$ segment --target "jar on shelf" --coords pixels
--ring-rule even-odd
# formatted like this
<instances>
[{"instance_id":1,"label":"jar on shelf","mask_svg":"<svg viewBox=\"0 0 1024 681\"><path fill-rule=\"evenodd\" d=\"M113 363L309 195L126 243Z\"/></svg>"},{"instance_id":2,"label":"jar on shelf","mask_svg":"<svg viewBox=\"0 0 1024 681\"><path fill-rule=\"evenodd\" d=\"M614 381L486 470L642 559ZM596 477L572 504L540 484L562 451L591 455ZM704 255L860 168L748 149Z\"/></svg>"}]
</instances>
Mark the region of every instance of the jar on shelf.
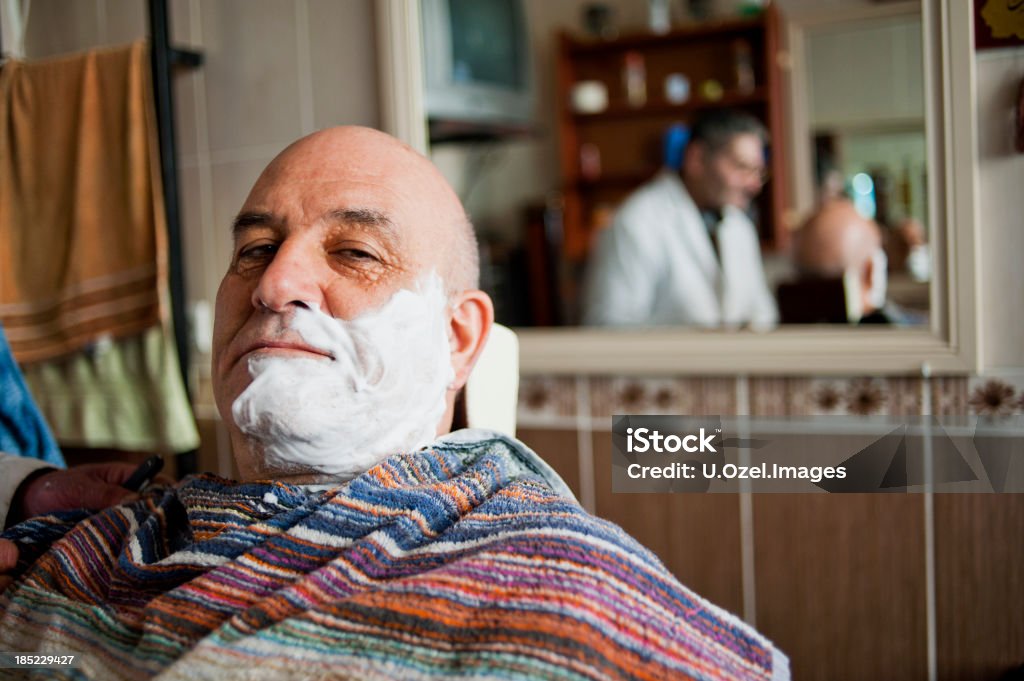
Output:
<instances>
[{"instance_id":1,"label":"jar on shelf","mask_svg":"<svg viewBox=\"0 0 1024 681\"><path fill-rule=\"evenodd\" d=\"M630 106L638 108L644 106L647 100L646 81L646 71L644 57L639 52L629 51L624 54L624 68L623 75L627 101Z\"/></svg>"},{"instance_id":2,"label":"jar on shelf","mask_svg":"<svg viewBox=\"0 0 1024 681\"><path fill-rule=\"evenodd\" d=\"M735 75L735 86L738 92L742 94L751 94L756 87L752 56L752 49L749 42L742 39L738 39L732 44Z\"/></svg>"}]
</instances>

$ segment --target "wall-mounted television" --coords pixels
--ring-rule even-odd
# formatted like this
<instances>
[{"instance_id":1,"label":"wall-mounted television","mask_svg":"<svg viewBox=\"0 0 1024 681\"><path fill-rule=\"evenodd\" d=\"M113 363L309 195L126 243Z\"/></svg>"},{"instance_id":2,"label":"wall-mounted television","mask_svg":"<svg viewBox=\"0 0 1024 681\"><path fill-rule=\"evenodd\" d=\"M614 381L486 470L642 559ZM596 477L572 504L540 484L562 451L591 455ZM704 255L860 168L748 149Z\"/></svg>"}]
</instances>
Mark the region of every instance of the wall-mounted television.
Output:
<instances>
[{"instance_id":1,"label":"wall-mounted television","mask_svg":"<svg viewBox=\"0 0 1024 681\"><path fill-rule=\"evenodd\" d=\"M432 142L460 139L491 137L529 130L534 116L534 102L529 43L522 0L422 0L421 24L423 29L425 102Z\"/></svg>"}]
</instances>

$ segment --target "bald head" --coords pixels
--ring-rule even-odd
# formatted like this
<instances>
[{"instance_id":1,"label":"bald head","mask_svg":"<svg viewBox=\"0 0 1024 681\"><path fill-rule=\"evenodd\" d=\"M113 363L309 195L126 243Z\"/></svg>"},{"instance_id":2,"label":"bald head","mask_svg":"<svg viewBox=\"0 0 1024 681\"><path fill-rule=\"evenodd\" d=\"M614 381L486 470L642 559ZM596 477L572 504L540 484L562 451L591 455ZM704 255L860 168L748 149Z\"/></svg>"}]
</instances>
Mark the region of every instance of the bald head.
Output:
<instances>
[{"instance_id":1,"label":"bald head","mask_svg":"<svg viewBox=\"0 0 1024 681\"><path fill-rule=\"evenodd\" d=\"M850 200L836 198L825 203L807 221L797 234L795 256L796 266L806 274L821 276L838 276L851 267L858 267L872 256L881 245L881 233L876 223L861 216Z\"/></svg>"},{"instance_id":2,"label":"bald head","mask_svg":"<svg viewBox=\"0 0 1024 681\"><path fill-rule=\"evenodd\" d=\"M430 160L396 138L374 129L357 126L340 126L319 131L298 140L281 152L263 172L252 189L246 206L269 191L292 187L300 191L315 192L318 184L325 188L332 183L347 183L358 194L362 190L377 195L365 206L372 212L385 205L392 208L391 212L366 218L384 218L408 234L412 241L422 247L415 259L427 269L435 269L445 282L450 293L478 287L479 274L477 244L472 226L457 196L447 181Z\"/></svg>"}]
</instances>

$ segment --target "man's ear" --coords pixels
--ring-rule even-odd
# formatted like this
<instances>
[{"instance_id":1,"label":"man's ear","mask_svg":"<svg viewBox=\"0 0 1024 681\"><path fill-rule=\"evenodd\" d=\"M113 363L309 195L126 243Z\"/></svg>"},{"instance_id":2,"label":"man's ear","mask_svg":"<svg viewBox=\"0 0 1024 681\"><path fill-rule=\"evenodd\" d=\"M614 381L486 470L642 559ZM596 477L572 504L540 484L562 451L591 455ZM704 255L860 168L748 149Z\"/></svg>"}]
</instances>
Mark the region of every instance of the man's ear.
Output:
<instances>
[{"instance_id":1,"label":"man's ear","mask_svg":"<svg viewBox=\"0 0 1024 681\"><path fill-rule=\"evenodd\" d=\"M864 314L869 314L876 309L872 300L874 271L875 265L874 260L868 257L861 269L860 279L862 306Z\"/></svg>"},{"instance_id":2,"label":"man's ear","mask_svg":"<svg viewBox=\"0 0 1024 681\"><path fill-rule=\"evenodd\" d=\"M457 390L464 386L485 344L494 320L493 303L487 294L479 290L467 290L453 296L451 300L451 316L449 332L452 366L455 372L455 378L450 388Z\"/></svg>"},{"instance_id":3,"label":"man's ear","mask_svg":"<svg viewBox=\"0 0 1024 681\"><path fill-rule=\"evenodd\" d=\"M689 177L693 178L700 177L704 174L707 151L706 145L701 141L693 141L688 144L684 152L682 167L682 173L685 177Z\"/></svg>"}]
</instances>

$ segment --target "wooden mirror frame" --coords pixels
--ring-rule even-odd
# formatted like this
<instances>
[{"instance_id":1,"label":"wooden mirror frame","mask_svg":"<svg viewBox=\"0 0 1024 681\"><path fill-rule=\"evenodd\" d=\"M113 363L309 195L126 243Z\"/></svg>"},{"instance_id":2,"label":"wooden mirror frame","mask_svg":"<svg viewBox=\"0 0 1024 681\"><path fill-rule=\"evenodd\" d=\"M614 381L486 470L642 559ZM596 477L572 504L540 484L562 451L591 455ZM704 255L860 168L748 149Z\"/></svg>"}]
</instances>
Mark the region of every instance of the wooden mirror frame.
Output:
<instances>
[{"instance_id":1,"label":"wooden mirror frame","mask_svg":"<svg viewBox=\"0 0 1024 681\"><path fill-rule=\"evenodd\" d=\"M520 368L522 374L610 374L655 375L706 374L774 375L917 374L923 371L941 374L974 374L981 368L981 330L979 322L980 269L978 265L977 144L971 3L954 0L922 0L927 142L929 157L929 210L934 225L936 274L931 285L931 328L905 329L781 327L767 333L670 329L618 330L583 328L517 329L520 342ZM376 12L382 128L424 152L427 148L426 119L424 115L418 2L411 0L377 0Z\"/></svg>"}]
</instances>

